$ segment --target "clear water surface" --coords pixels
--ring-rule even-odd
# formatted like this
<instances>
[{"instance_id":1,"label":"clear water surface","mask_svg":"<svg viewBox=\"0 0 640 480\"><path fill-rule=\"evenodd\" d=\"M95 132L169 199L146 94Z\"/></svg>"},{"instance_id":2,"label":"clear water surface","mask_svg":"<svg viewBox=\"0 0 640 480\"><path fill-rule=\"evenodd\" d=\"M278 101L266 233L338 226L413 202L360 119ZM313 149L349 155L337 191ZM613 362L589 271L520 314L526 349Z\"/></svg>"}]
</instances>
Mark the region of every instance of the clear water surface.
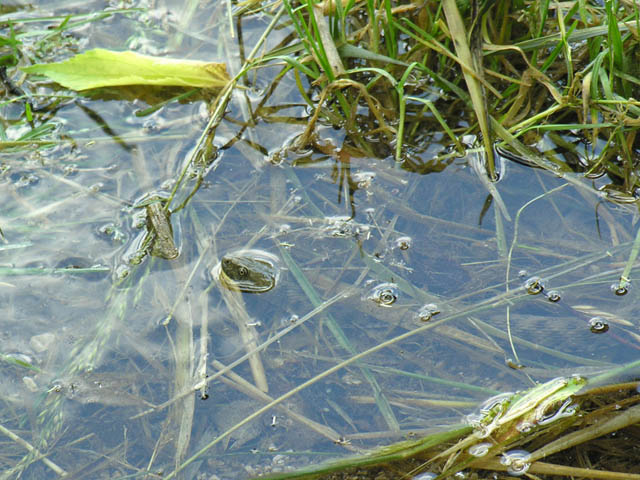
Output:
<instances>
[{"instance_id":1,"label":"clear water surface","mask_svg":"<svg viewBox=\"0 0 640 480\"><path fill-rule=\"evenodd\" d=\"M209 118L206 99L199 97L144 114L150 100L140 93L125 101L117 91L70 96L35 118L47 131L34 146L4 146L0 153L0 301L3 309L0 319L0 425L3 433L0 478L53 479L68 471L75 478L148 478L168 474L189 461L177 478L245 478L348 455L457 423L482 400L499 392L529 388L534 382L574 373L590 375L636 359L638 345L637 288L620 297L609 288L620 278L633 246L637 217L634 207L606 202L590 182L577 176L563 179L507 161L498 189L510 218L485 203L488 193L466 158L450 157L436 135L401 165L390 155L366 156L348 144L344 132L320 124L315 147L302 152L287 148L302 132L310 115L290 75L276 81L281 66L259 69L234 96L205 163L193 166L168 209L179 256L174 261L139 253L150 229L142 203L150 198L166 198L176 184ZM56 39L60 58L91 48L134 49L143 53L226 62L234 74L242 63L238 37L248 52L270 20L269 14L246 15L229 30L224 2L208 2L191 13L177 1L151 7L142 2L95 21L81 23ZM229 292L219 285L215 268L224 254L252 248L278 257L277 286L263 293ZM16 8L0 15L1 34L7 35L9 19L18 32L37 32L22 39L25 48L34 54L43 35L67 13L103 12L123 7L102 2L68 8L57 1ZM3 98L0 111L7 142L21 138L30 129L22 122L23 104ZM224 433L277 398L372 347L373 352L318 379L229 434ZM268 340L269 346L215 379L214 374ZM594 316L609 324L606 333L592 333ZM28 85L42 95L55 92L55 84ZM265 47L272 48L290 32L282 28ZM46 463L28 451L24 442L46 455Z\"/></svg>"}]
</instances>

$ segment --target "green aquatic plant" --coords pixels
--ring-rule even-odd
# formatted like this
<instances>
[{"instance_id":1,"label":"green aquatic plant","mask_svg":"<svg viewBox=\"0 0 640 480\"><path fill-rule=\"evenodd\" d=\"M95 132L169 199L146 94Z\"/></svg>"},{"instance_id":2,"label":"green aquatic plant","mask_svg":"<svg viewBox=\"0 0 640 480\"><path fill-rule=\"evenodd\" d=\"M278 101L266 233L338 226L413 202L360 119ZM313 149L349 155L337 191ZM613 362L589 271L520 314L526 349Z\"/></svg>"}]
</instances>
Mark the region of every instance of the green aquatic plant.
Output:
<instances>
[{"instance_id":1,"label":"green aquatic plant","mask_svg":"<svg viewBox=\"0 0 640 480\"><path fill-rule=\"evenodd\" d=\"M459 472L489 478L497 472L506 471L512 475L552 475L556 478L572 478L580 476L597 479L639 479L633 459L628 460L627 469L617 461L614 450L609 462L607 448L600 438L615 431L625 436L625 429L631 429L640 416L638 407L637 382L595 386L615 371L589 380L579 377L557 378L522 392L503 394L488 400L468 419L470 425L452 427L445 431L428 435L422 438L402 441L366 454L288 473L269 476L270 480L310 479L395 478L421 478L421 474L433 479L447 479ZM601 464L582 467L575 459L575 453L592 448L601 449ZM628 370L638 370L636 362L621 368Z\"/></svg>"}]
</instances>

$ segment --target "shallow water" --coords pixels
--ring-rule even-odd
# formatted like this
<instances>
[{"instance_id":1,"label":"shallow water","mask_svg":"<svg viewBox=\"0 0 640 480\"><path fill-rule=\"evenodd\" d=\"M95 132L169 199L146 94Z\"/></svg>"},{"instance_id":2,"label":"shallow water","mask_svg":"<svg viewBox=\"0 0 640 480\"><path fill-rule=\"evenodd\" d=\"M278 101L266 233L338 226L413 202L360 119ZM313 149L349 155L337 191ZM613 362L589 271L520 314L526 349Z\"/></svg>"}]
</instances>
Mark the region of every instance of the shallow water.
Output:
<instances>
[{"instance_id":1,"label":"shallow water","mask_svg":"<svg viewBox=\"0 0 640 480\"><path fill-rule=\"evenodd\" d=\"M308 114L290 76L266 91L279 69L260 69L247 90L236 95L215 137L216 156L192 171L203 174L203 184L187 178L169 208L179 258L170 260L139 254L147 229L141 199L171 191L209 118L205 102L173 103L150 115L138 116L145 102L83 96L54 108L47 146L0 150L0 225L5 239L0 245L0 352L3 356L0 425L48 454L50 465L28 457L23 445L13 441L5 445L0 470L12 474L24 468L23 478L56 478L62 469L79 478L167 473L191 459L180 475L216 474L221 478L243 478L348 454L459 422L476 404L498 392L518 390L559 375L600 372L637 359L636 289L621 297L611 291L631 253L637 217L633 207L608 202L582 177L561 178L509 162L497 187L511 219L496 213L496 202L484 209L487 191L465 158L433 158L446 149L436 143L413 152L409 163L368 156L346 143L344 131L318 127L318 148L298 153L284 148L304 130ZM135 39L144 54L158 52L228 62L232 72L240 64L237 43L228 37L222 9L182 19L185 12L170 6L152 14L119 14L83 26L79 48L125 48L122 38ZM220 290L211 272L225 252L257 248L277 256L282 264L277 286L266 293L240 294L234 304ZM323 377L213 444L226 430L281 395L359 353L417 329L421 329ZM259 355L269 385L267 394L254 386L256 376L246 360L224 376L211 380L215 372L246 354L244 328L257 344L272 341ZM27 131L16 103L1 105L7 140L15 140ZM262 14L243 19L244 43L255 41L268 18ZM52 15L42 7L4 15L0 20ZM536 275L545 289L538 295L527 294L523 284ZM589 320L600 316L610 327L604 334L593 334ZM250 112L266 97L275 114L263 108L251 123ZM417 314L426 303L438 312L426 323ZM559 291L560 301L549 301L551 290ZM213 46L208 38L224 38ZM51 84L39 88L50 94Z\"/></svg>"}]
</instances>

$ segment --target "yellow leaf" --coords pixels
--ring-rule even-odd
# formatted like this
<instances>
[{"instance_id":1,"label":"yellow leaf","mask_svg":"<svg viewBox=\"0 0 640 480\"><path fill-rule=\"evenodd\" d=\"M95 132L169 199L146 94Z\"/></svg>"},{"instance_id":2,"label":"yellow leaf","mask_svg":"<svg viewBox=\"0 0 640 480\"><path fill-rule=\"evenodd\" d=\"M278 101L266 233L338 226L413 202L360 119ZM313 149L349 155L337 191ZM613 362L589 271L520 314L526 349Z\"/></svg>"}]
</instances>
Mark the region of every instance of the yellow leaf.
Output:
<instances>
[{"instance_id":1,"label":"yellow leaf","mask_svg":"<svg viewBox=\"0 0 640 480\"><path fill-rule=\"evenodd\" d=\"M93 49L62 62L46 64L38 64L21 68L27 73L44 75L65 87L76 90L84 90L94 88L112 86L138 85L177 86L187 87L222 88L229 80L225 64L190 60L173 59L143 55L131 51L117 52L104 49Z\"/></svg>"}]
</instances>

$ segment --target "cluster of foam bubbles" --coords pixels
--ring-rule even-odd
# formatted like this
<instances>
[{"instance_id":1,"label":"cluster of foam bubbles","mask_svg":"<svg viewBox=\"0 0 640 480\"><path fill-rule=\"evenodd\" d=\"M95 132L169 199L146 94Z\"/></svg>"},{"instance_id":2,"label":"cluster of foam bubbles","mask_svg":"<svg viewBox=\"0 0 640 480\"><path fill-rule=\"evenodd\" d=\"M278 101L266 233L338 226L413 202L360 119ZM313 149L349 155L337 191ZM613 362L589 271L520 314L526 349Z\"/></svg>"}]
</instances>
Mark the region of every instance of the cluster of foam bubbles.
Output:
<instances>
[{"instance_id":1,"label":"cluster of foam bubbles","mask_svg":"<svg viewBox=\"0 0 640 480\"><path fill-rule=\"evenodd\" d=\"M370 228L368 225L364 225L353 221L350 217L344 216L330 216L332 217L325 217L326 225L323 230L323 234L330 237L339 238L346 238L351 237L356 238L364 235L365 237L369 234Z\"/></svg>"}]
</instances>

